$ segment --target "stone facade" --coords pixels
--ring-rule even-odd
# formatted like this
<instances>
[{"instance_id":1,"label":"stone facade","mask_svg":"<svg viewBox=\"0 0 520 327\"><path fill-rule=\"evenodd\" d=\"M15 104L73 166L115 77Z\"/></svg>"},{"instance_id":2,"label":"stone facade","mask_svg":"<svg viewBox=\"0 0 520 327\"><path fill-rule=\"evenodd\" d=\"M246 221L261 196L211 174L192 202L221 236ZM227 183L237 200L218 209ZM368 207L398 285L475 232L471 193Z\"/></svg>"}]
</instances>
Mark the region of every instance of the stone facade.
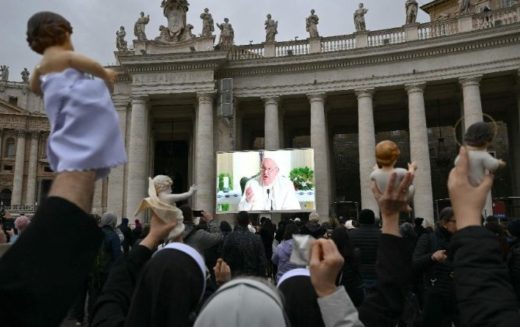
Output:
<instances>
[{"instance_id":1,"label":"stone facade","mask_svg":"<svg viewBox=\"0 0 520 327\"><path fill-rule=\"evenodd\" d=\"M519 80L520 60L520 5L494 11L493 23L502 18L501 24L481 25L482 15L477 13L423 24L411 24L393 29L303 40L234 46L226 51L208 46L215 39L197 37L190 41L167 45L146 41L134 42L134 49L116 52L118 66L111 67L120 72L113 96L129 154L129 164L114 170L107 180L101 182L95 197L97 211L109 210L132 219L137 202L147 194L147 177L166 172L174 179L174 192L185 192L191 184L198 183L199 190L192 201L195 209L213 210L215 206L215 151L314 147L317 209L321 217L327 217L341 202L357 203L357 207L378 210L366 179L375 163L374 146L381 139L392 139L399 145L402 153L398 166L405 166L411 159L420 163L416 178L415 215L424 217L428 225L432 224L438 208L446 205L446 179L457 150L457 135L462 135L462 128L453 129L457 122L464 117L462 125L481 120L487 114L497 121L500 129L491 151L508 162L508 167L498 173L493 193L494 198L520 196L520 84ZM232 116L219 115L224 95L232 99ZM41 104L28 92L23 99L33 111L41 112ZM517 202L507 198L508 213L519 215ZM32 144L25 135L25 161L29 160ZM13 83L1 95L16 89ZM233 83L220 83L224 79L231 79ZM230 89L222 89L219 85L230 85ZM433 1L439 5L450 1ZM22 201L28 197L22 192Z\"/></svg>"}]
</instances>

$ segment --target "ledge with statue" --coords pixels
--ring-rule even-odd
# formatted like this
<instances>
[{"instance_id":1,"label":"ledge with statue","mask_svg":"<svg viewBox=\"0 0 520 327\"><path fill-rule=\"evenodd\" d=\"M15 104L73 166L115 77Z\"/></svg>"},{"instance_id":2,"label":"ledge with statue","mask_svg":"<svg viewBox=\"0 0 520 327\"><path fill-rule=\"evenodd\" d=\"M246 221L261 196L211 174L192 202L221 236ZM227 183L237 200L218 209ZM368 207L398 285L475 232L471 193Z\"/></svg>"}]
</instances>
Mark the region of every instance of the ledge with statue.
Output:
<instances>
[{"instance_id":1,"label":"ledge with statue","mask_svg":"<svg viewBox=\"0 0 520 327\"><path fill-rule=\"evenodd\" d=\"M440 16L433 21L425 23L417 23L418 2L414 0L407 0L404 7L404 25L400 27L371 31L365 21L365 16L370 14L361 2L353 14L353 23L356 33L327 37L321 37L318 32L319 18L314 8L305 19L305 27L309 35L309 39L278 42L274 39L278 33L278 23L269 13L264 24L266 38L264 43L235 46L234 41L235 32L228 18L224 18L224 22L216 25L220 31L219 39L215 46L215 22L207 7L200 16L202 23L202 33L198 36L193 33L194 25L188 24L186 14L189 7L188 0L162 0L161 6L168 23L160 26L157 37L150 40L146 37L145 28L151 18L142 11L134 25L134 32L133 49L129 49L125 40L126 33L123 26L116 33L116 46L119 53L130 53L135 55L200 52L219 50L229 51L229 60L246 60L273 57L279 57L348 50L352 49L381 46L430 39L478 30L518 23L520 19L520 4L515 4L494 10L487 9L479 13L474 6L469 4L462 6L458 12L451 16Z\"/></svg>"}]
</instances>

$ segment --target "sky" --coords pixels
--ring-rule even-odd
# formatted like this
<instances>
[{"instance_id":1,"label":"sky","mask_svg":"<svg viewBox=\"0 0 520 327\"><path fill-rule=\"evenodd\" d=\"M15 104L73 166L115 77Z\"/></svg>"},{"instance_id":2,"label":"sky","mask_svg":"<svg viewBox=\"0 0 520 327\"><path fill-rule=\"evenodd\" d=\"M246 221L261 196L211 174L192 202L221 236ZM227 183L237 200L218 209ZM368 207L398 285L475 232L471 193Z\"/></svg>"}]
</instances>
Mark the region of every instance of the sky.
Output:
<instances>
[{"instance_id":1,"label":"sky","mask_svg":"<svg viewBox=\"0 0 520 327\"><path fill-rule=\"evenodd\" d=\"M62 15L70 21L73 27L72 38L75 50L92 58L104 65L115 64L115 33L119 26L125 26L129 47L134 39L133 26L141 11L150 16L150 22L146 27L147 39L153 39L159 35L158 26L168 24L160 6L162 0L0 0L0 20L2 27L0 31L0 65L6 65L10 67L9 81L21 81L20 73L25 66L31 71L41 58L29 48L25 39L26 23L30 16L39 11L53 11ZM189 0L188 23L194 26L193 34L200 34L202 26L200 15L206 7L210 9L215 23L222 23L227 16L235 31L235 44L261 43L265 38L264 22L268 12L278 23L277 41L282 41L307 38L308 34L305 30L305 19L313 8L320 19L318 29L321 36L330 36L354 33L353 13L359 4L359 0L197 0ZM369 10L365 17L367 30L377 30L402 26L405 20L404 0L363 0L365 7ZM419 9L418 22L428 22L430 17ZM418 0L420 6L431 0Z\"/></svg>"}]
</instances>

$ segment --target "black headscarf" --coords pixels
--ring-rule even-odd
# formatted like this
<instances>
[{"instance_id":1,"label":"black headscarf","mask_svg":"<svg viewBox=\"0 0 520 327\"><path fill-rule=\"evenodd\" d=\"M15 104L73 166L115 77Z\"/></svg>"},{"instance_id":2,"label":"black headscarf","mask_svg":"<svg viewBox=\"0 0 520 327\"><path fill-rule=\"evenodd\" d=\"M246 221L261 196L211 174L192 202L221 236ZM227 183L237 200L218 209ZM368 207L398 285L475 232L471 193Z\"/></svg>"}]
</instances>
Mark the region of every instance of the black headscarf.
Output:
<instances>
[{"instance_id":1,"label":"black headscarf","mask_svg":"<svg viewBox=\"0 0 520 327\"><path fill-rule=\"evenodd\" d=\"M284 307L289 320L292 326L299 327L317 327L324 326L324 324L319 306L317 301L318 297L311 283L310 276L307 269L295 269L289 271L282 276L278 285L278 288L284 297Z\"/></svg>"},{"instance_id":2,"label":"black headscarf","mask_svg":"<svg viewBox=\"0 0 520 327\"><path fill-rule=\"evenodd\" d=\"M126 326L192 326L194 314L205 288L205 268L202 257L195 250L191 251L189 246L179 243L171 243L175 248L165 248L157 252L144 268L134 293L131 305L126 321Z\"/></svg>"}]
</instances>

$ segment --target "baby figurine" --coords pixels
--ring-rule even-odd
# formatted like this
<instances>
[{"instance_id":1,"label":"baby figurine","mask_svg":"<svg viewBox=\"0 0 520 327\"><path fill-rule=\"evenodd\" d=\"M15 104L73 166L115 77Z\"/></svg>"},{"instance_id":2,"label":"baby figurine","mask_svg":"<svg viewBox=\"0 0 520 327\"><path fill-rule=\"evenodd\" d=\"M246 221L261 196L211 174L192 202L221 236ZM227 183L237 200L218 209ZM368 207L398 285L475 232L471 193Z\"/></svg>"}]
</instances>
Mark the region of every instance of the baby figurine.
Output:
<instances>
[{"instance_id":1,"label":"baby figurine","mask_svg":"<svg viewBox=\"0 0 520 327\"><path fill-rule=\"evenodd\" d=\"M109 90L113 89L117 75L115 71L105 68L95 61L74 51L71 39L72 27L64 17L52 12L40 12L33 15L27 23L27 41L31 49L43 57L31 75L30 86L32 91L38 94L43 94L44 107L51 126L51 132L48 138L47 153L50 166L54 172L95 170L97 179L106 177L112 167L126 163L127 159L118 116L113 104Z\"/></svg>"},{"instance_id":2,"label":"baby figurine","mask_svg":"<svg viewBox=\"0 0 520 327\"><path fill-rule=\"evenodd\" d=\"M391 173L395 172L397 176L395 183L395 187L398 187L407 172L414 174L417 168L416 162L408 163L408 170L401 168L394 168L395 165L400 154L400 150L395 142L388 140L380 141L376 146L376 159L377 165L375 166L373 171L370 175L370 179L374 181L381 192L385 192L387 185ZM408 191L408 202L413 201L414 190L414 186L410 184Z\"/></svg>"},{"instance_id":3,"label":"baby figurine","mask_svg":"<svg viewBox=\"0 0 520 327\"><path fill-rule=\"evenodd\" d=\"M503 160L494 158L487 150L488 147L493 140L494 134L495 133L494 128L487 123L483 122L479 122L471 125L467 130L464 136L464 142L468 150L469 162L469 181L474 186L479 186L487 172L494 172L499 168L503 168L506 164ZM458 155L455 161L455 165L458 160Z\"/></svg>"},{"instance_id":4,"label":"baby figurine","mask_svg":"<svg viewBox=\"0 0 520 327\"><path fill-rule=\"evenodd\" d=\"M165 175L158 175L153 178L149 178L148 198L143 199L138 208L136 214L147 208L151 209L153 213L165 222L169 222L176 220L177 224L168 236L167 241L172 241L182 234L185 228L182 211L176 206L175 202L184 200L192 196L196 191L196 186L192 185L188 192L179 194L172 194L171 186L174 184L171 178Z\"/></svg>"}]
</instances>

